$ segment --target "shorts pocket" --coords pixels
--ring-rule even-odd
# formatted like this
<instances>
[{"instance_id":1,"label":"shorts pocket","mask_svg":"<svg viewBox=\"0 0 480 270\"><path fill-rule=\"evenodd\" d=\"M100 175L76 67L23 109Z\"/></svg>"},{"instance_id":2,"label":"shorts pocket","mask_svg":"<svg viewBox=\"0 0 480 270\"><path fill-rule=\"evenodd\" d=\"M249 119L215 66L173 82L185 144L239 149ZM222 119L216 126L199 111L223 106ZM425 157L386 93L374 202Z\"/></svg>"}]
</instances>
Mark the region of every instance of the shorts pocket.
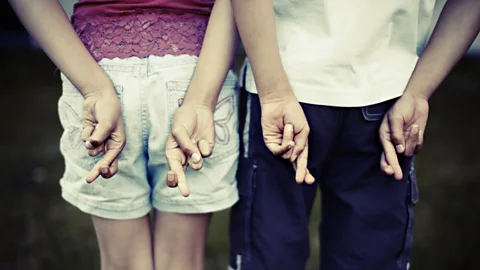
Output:
<instances>
[{"instance_id":1,"label":"shorts pocket","mask_svg":"<svg viewBox=\"0 0 480 270\"><path fill-rule=\"evenodd\" d=\"M238 106L236 86L236 80L227 79L225 82L219 95L214 115L215 143L213 154L209 158L205 159L205 163L213 162L225 158L238 151L238 146L239 142L238 135ZM167 94L168 130L170 130L176 111L183 103L184 97L188 88L190 81L186 80L166 81Z\"/></svg>"},{"instance_id":2,"label":"shorts pocket","mask_svg":"<svg viewBox=\"0 0 480 270\"><path fill-rule=\"evenodd\" d=\"M378 121L382 120L384 115L397 99L393 99L387 101L376 104L363 107L362 108L362 112L363 116L366 121Z\"/></svg>"},{"instance_id":3,"label":"shorts pocket","mask_svg":"<svg viewBox=\"0 0 480 270\"><path fill-rule=\"evenodd\" d=\"M230 218L230 242L231 246L230 263L230 267L234 269L242 269L242 261L246 261L251 259L252 239L252 216L254 192L257 167L255 163L249 159L241 158L240 159L239 169L237 173L237 185L240 197L239 201L232 207Z\"/></svg>"},{"instance_id":4,"label":"shorts pocket","mask_svg":"<svg viewBox=\"0 0 480 270\"><path fill-rule=\"evenodd\" d=\"M410 262L410 258L413 245L413 236L414 216L414 212L413 207L418 201L418 191L417 180L415 171L414 166L414 159L412 158L411 160L408 178L407 179L408 183L408 188L406 201L407 209L407 219L405 231L405 236L402 250L397 260L397 264L400 269L407 269Z\"/></svg>"},{"instance_id":5,"label":"shorts pocket","mask_svg":"<svg viewBox=\"0 0 480 270\"><path fill-rule=\"evenodd\" d=\"M62 95L58 102L58 112L61 124L64 130L60 140L60 149L66 160L86 170L91 170L97 161L98 162L101 158L102 154L95 157L90 157L86 149L83 145L82 137L83 125L82 123L84 98L71 82L62 74L63 87L62 88ZM118 97L122 104L122 94L123 88L117 84L115 88Z\"/></svg>"},{"instance_id":6,"label":"shorts pocket","mask_svg":"<svg viewBox=\"0 0 480 270\"><path fill-rule=\"evenodd\" d=\"M82 137L81 136L83 128L82 122L83 106L84 99L78 92L78 95L73 92L75 91L79 92L74 88L68 89L64 87L63 90L63 94L58 103L58 111L61 124L64 130L60 140L60 149L67 163L72 163L86 170L91 170L96 162L101 158L97 157L90 157L86 149L83 145ZM68 165L66 169L68 170Z\"/></svg>"}]
</instances>

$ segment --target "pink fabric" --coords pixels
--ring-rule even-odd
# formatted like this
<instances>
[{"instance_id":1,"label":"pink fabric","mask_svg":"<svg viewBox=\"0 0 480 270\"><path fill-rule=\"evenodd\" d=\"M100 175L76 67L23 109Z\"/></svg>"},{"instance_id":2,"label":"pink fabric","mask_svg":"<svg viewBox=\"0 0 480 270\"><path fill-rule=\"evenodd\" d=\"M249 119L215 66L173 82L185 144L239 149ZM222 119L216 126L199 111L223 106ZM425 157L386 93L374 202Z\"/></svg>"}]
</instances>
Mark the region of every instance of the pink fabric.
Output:
<instances>
[{"instance_id":1,"label":"pink fabric","mask_svg":"<svg viewBox=\"0 0 480 270\"><path fill-rule=\"evenodd\" d=\"M199 56L209 17L214 0L149 0L145 1L125 0L81 0L76 4L72 18L72 23L78 35L87 48L97 61L106 58L146 57L150 55L163 56L168 54L177 55L185 54Z\"/></svg>"},{"instance_id":2,"label":"pink fabric","mask_svg":"<svg viewBox=\"0 0 480 270\"><path fill-rule=\"evenodd\" d=\"M203 15L209 15L214 4L214 0L79 0L74 7L74 16L81 15L81 16L95 14L114 14L116 15L121 14L134 13L138 10L160 10L167 11L179 14L184 13L193 13Z\"/></svg>"}]
</instances>

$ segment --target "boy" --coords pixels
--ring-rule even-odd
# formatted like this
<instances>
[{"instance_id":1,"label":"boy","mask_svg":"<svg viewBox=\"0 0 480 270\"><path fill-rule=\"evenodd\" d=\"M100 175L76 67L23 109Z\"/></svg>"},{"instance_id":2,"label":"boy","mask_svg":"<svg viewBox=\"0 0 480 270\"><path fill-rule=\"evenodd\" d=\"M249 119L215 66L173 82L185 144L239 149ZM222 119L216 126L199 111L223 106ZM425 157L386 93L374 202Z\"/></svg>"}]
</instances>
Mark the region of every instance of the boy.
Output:
<instances>
[{"instance_id":1,"label":"boy","mask_svg":"<svg viewBox=\"0 0 480 270\"><path fill-rule=\"evenodd\" d=\"M421 148L428 115L428 99L453 66L471 45L480 28L480 0L448 0L431 38L424 50L435 1L423 0L401 1L369 0L352 1L342 0L232 0L236 22L248 57L245 82L248 95L242 158L239 165L238 182L240 201L234 206L231 216L231 269L254 270L304 270L309 254L308 220L318 185L322 190L321 267L326 270L395 270L408 268L412 244L413 206L417 200L416 180L413 171L413 154ZM293 131L293 145L283 134L289 137Z\"/></svg>"}]
</instances>

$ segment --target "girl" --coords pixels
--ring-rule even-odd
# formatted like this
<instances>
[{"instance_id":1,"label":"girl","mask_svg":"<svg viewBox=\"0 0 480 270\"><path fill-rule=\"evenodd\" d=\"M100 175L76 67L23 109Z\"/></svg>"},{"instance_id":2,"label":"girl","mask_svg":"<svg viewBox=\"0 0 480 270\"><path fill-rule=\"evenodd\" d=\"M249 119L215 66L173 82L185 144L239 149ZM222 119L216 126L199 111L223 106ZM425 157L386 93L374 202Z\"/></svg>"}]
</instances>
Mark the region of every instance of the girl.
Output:
<instances>
[{"instance_id":1,"label":"girl","mask_svg":"<svg viewBox=\"0 0 480 270\"><path fill-rule=\"evenodd\" d=\"M238 200L235 178L238 154L237 115L234 73L230 69L236 44L236 30L229 0L143 0L81 0L75 5L71 25L57 0L9 0L28 30L62 72L63 93L59 101L59 114L64 131L59 144L67 166L61 182L63 198L84 212L92 215L100 248L102 269L169 269L203 269L204 249L210 213L228 208ZM154 227L150 228L148 215L153 207L156 213ZM178 184L180 190L168 188ZM169 163L173 172L169 174Z\"/></svg>"}]
</instances>

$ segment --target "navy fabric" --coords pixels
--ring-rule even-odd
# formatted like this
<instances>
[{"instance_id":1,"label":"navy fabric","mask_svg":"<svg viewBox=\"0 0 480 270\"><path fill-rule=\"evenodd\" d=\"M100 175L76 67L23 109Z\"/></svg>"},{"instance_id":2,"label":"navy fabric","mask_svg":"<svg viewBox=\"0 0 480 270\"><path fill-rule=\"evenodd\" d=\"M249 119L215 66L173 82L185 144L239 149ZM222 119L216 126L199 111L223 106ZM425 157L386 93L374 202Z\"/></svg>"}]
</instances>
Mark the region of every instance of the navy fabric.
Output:
<instances>
[{"instance_id":1,"label":"navy fabric","mask_svg":"<svg viewBox=\"0 0 480 270\"><path fill-rule=\"evenodd\" d=\"M311 129L309 140L309 169L317 181L312 185L295 183L295 172L290 162L273 155L265 146L262 135L260 103L257 95L247 93L250 112L248 127L248 143L244 142L248 152L242 151L237 175L240 200L232 209L230 227L231 254L230 269L253 270L301 270L305 268L309 253L309 242L308 223L317 191L320 187L322 208L319 232L322 252L311 256L320 256L322 270L405 270L409 262L412 244L413 205L418 200L412 158L398 156L404 172L404 180L398 181L380 171L379 162L382 150L378 135L379 126L383 116L395 100L361 108L343 108L302 104Z\"/></svg>"}]
</instances>

